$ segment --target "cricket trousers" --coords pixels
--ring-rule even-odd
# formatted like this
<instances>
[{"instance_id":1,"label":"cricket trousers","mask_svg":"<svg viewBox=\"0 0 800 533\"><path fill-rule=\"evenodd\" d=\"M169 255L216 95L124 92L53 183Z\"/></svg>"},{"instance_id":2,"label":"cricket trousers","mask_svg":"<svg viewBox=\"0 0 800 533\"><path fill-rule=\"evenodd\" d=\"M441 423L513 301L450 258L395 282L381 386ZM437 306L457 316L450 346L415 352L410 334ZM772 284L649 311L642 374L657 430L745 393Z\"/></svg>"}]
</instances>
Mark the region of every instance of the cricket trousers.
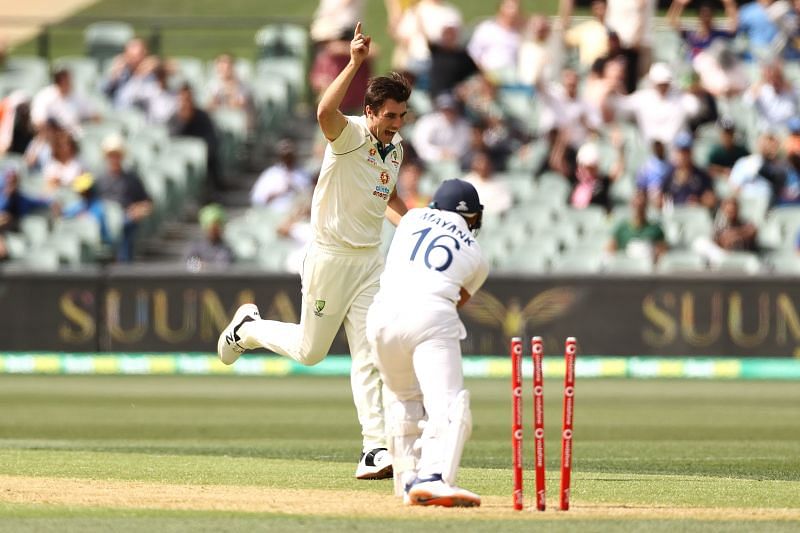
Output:
<instances>
[{"instance_id":1,"label":"cricket trousers","mask_svg":"<svg viewBox=\"0 0 800 533\"><path fill-rule=\"evenodd\" d=\"M367 336L373 347L384 384L387 408L409 419L419 415L420 409L413 406L422 402L427 423L421 437L421 455L417 470L422 478L442 471L444 460L444 442L448 424L448 412L456 396L464 387L460 341L465 335L464 327L458 316L454 303L437 300L428 301L410 296L408 301L375 301L367 317ZM392 407L392 402L398 402L402 408Z\"/></svg>"},{"instance_id":2,"label":"cricket trousers","mask_svg":"<svg viewBox=\"0 0 800 533\"><path fill-rule=\"evenodd\" d=\"M300 324L294 324L265 320L259 320L244 324L239 330L243 346L250 350L261 347L309 366L319 363L327 354L340 327L344 325L351 356L351 389L362 431L364 451L386 446L382 384L375 359L366 337L366 314L379 287L380 275L383 269L383 256L378 248L360 249L324 248L314 242L309 248L302 267L302 298Z\"/></svg>"}]
</instances>

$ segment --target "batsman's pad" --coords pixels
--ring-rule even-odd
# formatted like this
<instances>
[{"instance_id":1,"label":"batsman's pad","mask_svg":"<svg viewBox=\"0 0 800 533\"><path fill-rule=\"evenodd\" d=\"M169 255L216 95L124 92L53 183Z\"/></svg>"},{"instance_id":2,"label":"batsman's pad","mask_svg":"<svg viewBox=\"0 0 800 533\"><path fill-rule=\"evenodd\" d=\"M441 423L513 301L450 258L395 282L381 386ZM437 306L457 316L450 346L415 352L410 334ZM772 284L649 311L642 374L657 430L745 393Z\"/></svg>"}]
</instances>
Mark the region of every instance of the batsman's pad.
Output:
<instances>
[{"instance_id":1,"label":"batsman's pad","mask_svg":"<svg viewBox=\"0 0 800 533\"><path fill-rule=\"evenodd\" d=\"M462 389L456 396L449 408L449 422L444 435L443 464L442 476L444 481L451 485L455 485L456 477L465 443L470 437L472 429L472 419L470 407L470 395L468 390Z\"/></svg>"},{"instance_id":2,"label":"batsman's pad","mask_svg":"<svg viewBox=\"0 0 800 533\"><path fill-rule=\"evenodd\" d=\"M404 486L416 476L416 469L420 454L419 447L415 445L422 433L420 422L426 417L422 401L396 401L389 405L387 411L388 419L389 449L393 459L394 491L396 496L402 496L404 492Z\"/></svg>"}]
</instances>

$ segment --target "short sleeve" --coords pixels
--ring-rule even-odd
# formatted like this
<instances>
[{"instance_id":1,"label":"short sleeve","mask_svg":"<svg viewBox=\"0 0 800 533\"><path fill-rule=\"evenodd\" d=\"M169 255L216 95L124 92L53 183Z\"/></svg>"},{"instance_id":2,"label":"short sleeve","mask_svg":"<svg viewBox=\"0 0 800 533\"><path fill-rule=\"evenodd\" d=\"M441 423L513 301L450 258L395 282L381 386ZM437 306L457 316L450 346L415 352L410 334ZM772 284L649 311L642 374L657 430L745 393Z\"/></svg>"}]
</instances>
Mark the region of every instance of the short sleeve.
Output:
<instances>
[{"instance_id":1,"label":"short sleeve","mask_svg":"<svg viewBox=\"0 0 800 533\"><path fill-rule=\"evenodd\" d=\"M478 267L471 277L466 280L463 288L472 296L477 292L487 279L489 271L489 266L487 261L482 256Z\"/></svg>"},{"instance_id":2,"label":"short sleeve","mask_svg":"<svg viewBox=\"0 0 800 533\"><path fill-rule=\"evenodd\" d=\"M346 117L347 121L347 124L337 138L330 142L334 154L339 155L347 153L356 149L364 143L364 137L360 128L353 121L351 117Z\"/></svg>"}]
</instances>

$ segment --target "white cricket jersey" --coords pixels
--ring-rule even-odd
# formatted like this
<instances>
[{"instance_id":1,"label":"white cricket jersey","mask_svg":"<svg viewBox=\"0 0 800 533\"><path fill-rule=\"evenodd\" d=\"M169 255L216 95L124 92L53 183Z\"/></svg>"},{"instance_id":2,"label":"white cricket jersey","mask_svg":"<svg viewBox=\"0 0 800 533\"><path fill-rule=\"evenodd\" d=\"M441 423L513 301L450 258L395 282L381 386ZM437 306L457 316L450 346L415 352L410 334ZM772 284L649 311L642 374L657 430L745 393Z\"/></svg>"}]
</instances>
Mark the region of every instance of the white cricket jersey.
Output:
<instances>
[{"instance_id":1,"label":"white cricket jersey","mask_svg":"<svg viewBox=\"0 0 800 533\"><path fill-rule=\"evenodd\" d=\"M422 299L442 299L454 304L459 301L462 286L472 296L482 285L488 276L489 268L479 245L463 217L454 212L428 208L415 208L407 212L396 229L381 278L380 290L375 300L397 305L412 304Z\"/></svg>"},{"instance_id":2,"label":"white cricket jersey","mask_svg":"<svg viewBox=\"0 0 800 533\"><path fill-rule=\"evenodd\" d=\"M381 242L382 225L388 199L395 186L403 154L400 135L396 134L392 142L394 146L383 159L377 147L378 140L369 132L366 123L366 116L356 117L347 116L347 124L339 136L326 147L319 178L312 198L311 222L316 242L324 246L338 248L361 248L378 247Z\"/></svg>"}]
</instances>

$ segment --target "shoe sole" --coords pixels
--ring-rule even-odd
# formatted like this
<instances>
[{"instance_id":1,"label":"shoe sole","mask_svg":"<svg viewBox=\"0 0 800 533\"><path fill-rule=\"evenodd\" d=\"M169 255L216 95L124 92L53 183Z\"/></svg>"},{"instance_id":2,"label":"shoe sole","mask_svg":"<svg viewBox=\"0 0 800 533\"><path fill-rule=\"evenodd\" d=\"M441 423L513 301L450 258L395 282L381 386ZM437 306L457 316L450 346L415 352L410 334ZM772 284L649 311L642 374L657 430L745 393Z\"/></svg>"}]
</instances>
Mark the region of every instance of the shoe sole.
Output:
<instances>
[{"instance_id":1,"label":"shoe sole","mask_svg":"<svg viewBox=\"0 0 800 533\"><path fill-rule=\"evenodd\" d=\"M249 312L258 314L258 308L253 304L243 304L234 316L231 321L221 333L218 338L217 349L217 353L219 358L224 364L229 365L233 364L242 354L237 352L237 356L228 362L223 357L223 352L227 346L227 343L225 337L229 330L232 333L234 327L240 323L249 313L245 311L239 315L238 311L246 307L249 311L251 307L255 310Z\"/></svg>"},{"instance_id":2,"label":"shoe sole","mask_svg":"<svg viewBox=\"0 0 800 533\"><path fill-rule=\"evenodd\" d=\"M431 493L426 491L416 491L409 494L409 505L430 506L455 507L479 507L481 503L480 498L476 499L465 495L435 496Z\"/></svg>"},{"instance_id":3,"label":"shoe sole","mask_svg":"<svg viewBox=\"0 0 800 533\"><path fill-rule=\"evenodd\" d=\"M376 472L371 472L354 476L360 480L375 480L393 478L393 469L392 465L390 465Z\"/></svg>"}]
</instances>

